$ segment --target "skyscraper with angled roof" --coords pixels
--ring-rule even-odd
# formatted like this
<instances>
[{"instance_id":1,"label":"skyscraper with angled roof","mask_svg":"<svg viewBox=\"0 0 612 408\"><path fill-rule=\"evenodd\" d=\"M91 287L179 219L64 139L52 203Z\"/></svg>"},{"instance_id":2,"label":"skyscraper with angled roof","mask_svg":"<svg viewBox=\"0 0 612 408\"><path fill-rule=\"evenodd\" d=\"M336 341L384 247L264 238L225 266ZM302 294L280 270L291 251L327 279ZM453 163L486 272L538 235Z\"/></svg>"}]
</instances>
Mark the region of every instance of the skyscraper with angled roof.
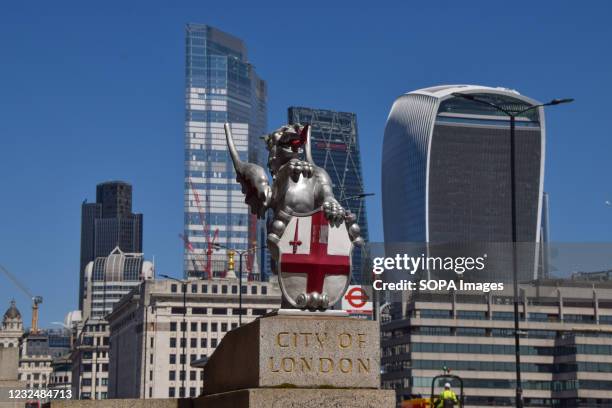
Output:
<instances>
[{"instance_id":1,"label":"skyscraper with angled roof","mask_svg":"<svg viewBox=\"0 0 612 408\"><path fill-rule=\"evenodd\" d=\"M249 256L247 263L251 270L265 270L265 264L253 266L256 258L260 262L265 262L265 223L251 215L246 205L227 150L223 126L225 122L231 123L235 143L242 159L265 166L264 147L260 139L266 132L267 120L266 100L267 96L266 84L257 74L254 67L247 59L247 48L241 39L207 25L188 24L186 28L185 138L184 213L184 234L189 242L185 249L184 264L185 276L203 277L207 262L206 253L210 242L216 237L216 242L224 247L241 250L255 246L260 247L256 257ZM213 251L215 257L225 258L225 248ZM212 270L217 277L222 271Z\"/></svg>"}]
</instances>

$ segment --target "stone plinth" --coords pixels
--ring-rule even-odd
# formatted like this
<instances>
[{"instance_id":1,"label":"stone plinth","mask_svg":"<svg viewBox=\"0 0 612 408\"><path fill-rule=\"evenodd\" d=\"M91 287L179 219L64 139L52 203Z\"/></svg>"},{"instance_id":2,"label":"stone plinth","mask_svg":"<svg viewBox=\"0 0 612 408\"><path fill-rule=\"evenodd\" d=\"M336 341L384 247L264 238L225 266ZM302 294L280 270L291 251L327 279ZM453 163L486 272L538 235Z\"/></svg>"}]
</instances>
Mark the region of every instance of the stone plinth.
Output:
<instances>
[{"instance_id":1,"label":"stone plinth","mask_svg":"<svg viewBox=\"0 0 612 408\"><path fill-rule=\"evenodd\" d=\"M106 399L104 400L53 400L43 405L43 408L193 408L195 399ZM23 401L20 406L23 407Z\"/></svg>"},{"instance_id":2,"label":"stone plinth","mask_svg":"<svg viewBox=\"0 0 612 408\"><path fill-rule=\"evenodd\" d=\"M266 389L259 389L250 389L228 392L199 398L194 401L193 408L322 408L326 407L343 408L395 408L395 392L391 390L353 389L284 389L280 388Z\"/></svg>"},{"instance_id":3,"label":"stone plinth","mask_svg":"<svg viewBox=\"0 0 612 408\"><path fill-rule=\"evenodd\" d=\"M0 381L17 381L18 377L19 355L19 348L15 347L6 348L2 347L0 350Z\"/></svg>"},{"instance_id":4,"label":"stone plinth","mask_svg":"<svg viewBox=\"0 0 612 408\"><path fill-rule=\"evenodd\" d=\"M376 389L380 387L380 344L378 322L346 317L342 317L318 313L312 316L296 315L276 315L264 317L227 333L204 368L204 395L208 395L255 388L289 387L308 388L323 388L317 392L329 392L331 388ZM250 390L249 398L264 394ZM349 394L338 391L337 395L347 399ZM300 392L287 389L288 394ZM299 403L296 407L311 407ZM371 405L346 405L367 407Z\"/></svg>"}]
</instances>

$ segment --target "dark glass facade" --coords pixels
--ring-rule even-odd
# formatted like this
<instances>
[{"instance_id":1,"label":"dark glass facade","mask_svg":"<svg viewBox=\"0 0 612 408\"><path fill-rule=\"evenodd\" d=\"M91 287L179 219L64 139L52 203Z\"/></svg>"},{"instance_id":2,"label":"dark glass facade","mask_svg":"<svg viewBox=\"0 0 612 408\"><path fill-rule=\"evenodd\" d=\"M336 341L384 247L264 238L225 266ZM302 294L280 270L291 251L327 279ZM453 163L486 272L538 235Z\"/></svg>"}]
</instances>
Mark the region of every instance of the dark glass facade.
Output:
<instances>
[{"instance_id":1,"label":"dark glass facade","mask_svg":"<svg viewBox=\"0 0 612 408\"><path fill-rule=\"evenodd\" d=\"M83 202L82 207L81 237L80 275L79 292L79 308L83 311L84 275L86 265L97 258L108 256L115 247L119 247L123 252L142 253L143 227L143 214L132 214L132 186L128 183L117 181L100 183L96 189L96 203Z\"/></svg>"},{"instance_id":2,"label":"dark glass facade","mask_svg":"<svg viewBox=\"0 0 612 408\"><path fill-rule=\"evenodd\" d=\"M298 123L311 125L311 144L312 156L315 163L326 170L332 180L334 195L341 205L355 214L361 229L361 234L365 241L368 242L368 227L365 200L358 196L364 192L356 114L351 113L301 107L289 107L288 112L288 120L290 124ZM353 249L352 270L354 283L362 283L362 272L363 262L360 248Z\"/></svg>"},{"instance_id":3,"label":"dark glass facade","mask_svg":"<svg viewBox=\"0 0 612 408\"><path fill-rule=\"evenodd\" d=\"M460 98L451 98L441 103L430 144L428 196L429 242L512 242L510 155L509 119L499 115L494 120L476 119L477 115L489 115L489 107L484 105L485 111L478 109L481 105L472 103L468 105L470 109L464 109L466 101ZM536 238L539 205L542 142L540 126L536 116L530 121L521 121L516 130L516 190L517 216L516 223L519 242L534 242ZM496 96L499 103L512 98ZM460 116L447 116L448 111Z\"/></svg>"}]
</instances>

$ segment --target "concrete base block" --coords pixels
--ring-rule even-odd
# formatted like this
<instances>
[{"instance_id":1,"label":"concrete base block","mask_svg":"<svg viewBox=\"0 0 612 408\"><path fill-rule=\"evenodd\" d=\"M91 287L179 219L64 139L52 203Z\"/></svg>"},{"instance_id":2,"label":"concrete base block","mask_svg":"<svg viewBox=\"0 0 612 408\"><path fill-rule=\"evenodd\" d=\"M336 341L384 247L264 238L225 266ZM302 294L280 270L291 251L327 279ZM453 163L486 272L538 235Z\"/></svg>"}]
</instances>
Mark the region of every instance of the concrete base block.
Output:
<instances>
[{"instance_id":1,"label":"concrete base block","mask_svg":"<svg viewBox=\"0 0 612 408\"><path fill-rule=\"evenodd\" d=\"M380 340L378 322L323 313L309 313L305 314L279 314L261 318L227 333L206 364L204 370L204 396L245 389L290 387L303 388L324 388L377 389L380 385Z\"/></svg>"},{"instance_id":2,"label":"concrete base block","mask_svg":"<svg viewBox=\"0 0 612 408\"><path fill-rule=\"evenodd\" d=\"M395 392L390 390L344 389L303 389L259 388L234 391L206 396L194 400L193 408L324 408L328 407L341 408L395 408Z\"/></svg>"}]
</instances>

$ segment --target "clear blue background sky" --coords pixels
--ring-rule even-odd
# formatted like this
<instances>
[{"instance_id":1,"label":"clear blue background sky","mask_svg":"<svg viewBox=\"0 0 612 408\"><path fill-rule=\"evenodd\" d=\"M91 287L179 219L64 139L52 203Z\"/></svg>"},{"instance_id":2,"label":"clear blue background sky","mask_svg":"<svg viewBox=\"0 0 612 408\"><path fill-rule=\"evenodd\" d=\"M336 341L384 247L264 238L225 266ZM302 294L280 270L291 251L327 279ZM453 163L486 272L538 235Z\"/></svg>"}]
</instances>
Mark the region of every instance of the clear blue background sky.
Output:
<instances>
[{"instance_id":1,"label":"clear blue background sky","mask_svg":"<svg viewBox=\"0 0 612 408\"><path fill-rule=\"evenodd\" d=\"M269 86L269 128L285 123L287 106L298 105L357 112L367 190L378 194L367 201L372 240L382 240L380 193L380 163L383 129L392 101L406 91L445 83L471 83L514 88L541 101L556 97L575 97L576 103L549 109L545 189L551 194L552 237L558 241L612 241L612 209L603 203L612 197L611 173L610 96L612 89L611 2L541 1L515 1L510 4L487 1L387 2L310 1L256 2L194 1L12 2L0 5L0 262L20 277L33 292L44 296L41 320L46 327L76 307L80 232L80 204L84 199L95 200L95 183L118 178L134 185L134 211L144 213L144 247L147 258L155 256L158 272L177 276L182 273L182 246L177 235L183 228L184 25L189 22L207 23L246 40L250 59ZM29 319L29 300L0 275L0 314L14 295L25 318Z\"/></svg>"}]
</instances>

